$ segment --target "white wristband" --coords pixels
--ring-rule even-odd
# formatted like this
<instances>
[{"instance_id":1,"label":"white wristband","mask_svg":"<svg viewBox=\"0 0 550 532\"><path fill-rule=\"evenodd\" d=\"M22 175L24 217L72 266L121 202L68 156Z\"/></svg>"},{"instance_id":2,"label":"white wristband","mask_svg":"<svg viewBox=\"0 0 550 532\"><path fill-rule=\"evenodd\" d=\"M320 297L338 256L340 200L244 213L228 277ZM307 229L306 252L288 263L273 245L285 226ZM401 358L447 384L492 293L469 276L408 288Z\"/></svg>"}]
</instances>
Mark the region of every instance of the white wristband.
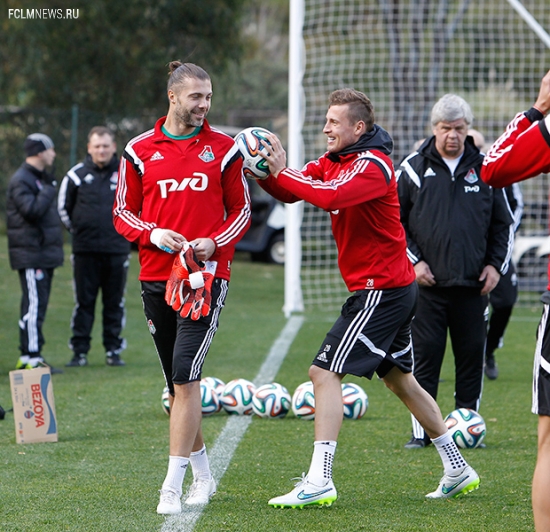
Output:
<instances>
[{"instance_id":1,"label":"white wristband","mask_svg":"<svg viewBox=\"0 0 550 532\"><path fill-rule=\"evenodd\" d=\"M151 231L150 236L150 241L156 246L160 248L161 246L160 242L162 238L167 231L166 229L156 228Z\"/></svg>"}]
</instances>

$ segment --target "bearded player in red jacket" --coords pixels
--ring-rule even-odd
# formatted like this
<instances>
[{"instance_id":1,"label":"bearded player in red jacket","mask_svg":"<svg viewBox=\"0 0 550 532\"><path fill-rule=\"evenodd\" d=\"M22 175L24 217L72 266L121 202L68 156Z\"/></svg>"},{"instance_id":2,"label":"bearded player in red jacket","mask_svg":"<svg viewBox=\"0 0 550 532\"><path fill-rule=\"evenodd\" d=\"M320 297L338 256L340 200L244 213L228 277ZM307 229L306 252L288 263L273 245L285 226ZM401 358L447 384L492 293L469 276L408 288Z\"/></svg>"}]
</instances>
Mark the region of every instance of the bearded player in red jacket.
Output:
<instances>
[{"instance_id":1,"label":"bearded player in red jacket","mask_svg":"<svg viewBox=\"0 0 550 532\"><path fill-rule=\"evenodd\" d=\"M506 187L512 184L550 171L550 115L546 116L550 110L550 70L542 79L538 97L533 107L527 111L518 114L507 127L506 131L492 146L484 159L481 176L484 181L495 187ZM538 328L534 367L532 412L539 415L538 432L538 452L532 487L532 502L536 532L550 531L550 319L550 284L541 299L544 305L542 317Z\"/></svg>"},{"instance_id":2,"label":"bearded player in red jacket","mask_svg":"<svg viewBox=\"0 0 550 532\"><path fill-rule=\"evenodd\" d=\"M444 475L438 487L427 498L450 498L469 492L479 486L479 476L463 459L444 423L437 403L418 383L412 374L411 321L415 312L418 290L412 265L407 256L405 233L401 224L396 179L390 157L394 143L388 133L374 123L374 111L370 100L362 93L352 89L342 89L331 93L324 131L328 152L299 171L286 168L286 155L278 138L271 134L264 145L271 175L260 185L280 201L293 202L303 199L331 213L333 235L338 248L338 263L343 278L350 292L356 292L347 301L340 316L321 345L309 370L315 393L315 438L313 455L308 473L289 494L271 499L268 504L275 507L303 507L307 505L331 505L338 495L332 479L332 464L343 416L341 381L347 373L371 379L375 372L419 420L437 448L444 466Z\"/></svg>"},{"instance_id":3,"label":"bearded player in red jacket","mask_svg":"<svg viewBox=\"0 0 550 532\"><path fill-rule=\"evenodd\" d=\"M218 325L218 319L226 297L235 245L248 228L250 221L250 203L248 189L242 170L242 158L233 138L209 126L206 117L211 105L212 87L209 75L195 64L173 61L170 65L168 88L169 109L167 116L158 120L154 128L131 140L122 154L113 215L116 230L139 246L140 276L144 310L171 396L169 471L162 486L157 513L162 514L181 513L182 484L187 466L191 463L194 480L185 503L189 505L205 504L216 491L216 485L211 473L202 434L200 384L202 367Z\"/></svg>"}]
</instances>

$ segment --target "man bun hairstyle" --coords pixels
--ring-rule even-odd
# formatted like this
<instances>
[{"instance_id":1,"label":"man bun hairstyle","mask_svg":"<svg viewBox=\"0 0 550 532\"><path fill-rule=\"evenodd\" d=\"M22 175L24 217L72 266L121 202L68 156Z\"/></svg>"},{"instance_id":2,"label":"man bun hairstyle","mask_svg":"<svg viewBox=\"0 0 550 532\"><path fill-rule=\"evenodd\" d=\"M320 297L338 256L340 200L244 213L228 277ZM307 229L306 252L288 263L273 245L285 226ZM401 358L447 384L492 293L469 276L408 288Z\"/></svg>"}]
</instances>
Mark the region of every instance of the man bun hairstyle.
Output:
<instances>
[{"instance_id":1,"label":"man bun hairstyle","mask_svg":"<svg viewBox=\"0 0 550 532\"><path fill-rule=\"evenodd\" d=\"M344 88L333 91L329 96L329 107L336 105L348 105L348 118L352 124L362 121L365 123L367 132L373 130L375 117L374 112L374 108L369 98L363 93L354 89L348 88Z\"/></svg>"},{"instance_id":2,"label":"man bun hairstyle","mask_svg":"<svg viewBox=\"0 0 550 532\"><path fill-rule=\"evenodd\" d=\"M457 95L448 93L446 94L438 100L432 109L431 116L431 123L434 127L441 122L453 122L463 118L469 126L473 120L473 114L469 105L464 99Z\"/></svg>"},{"instance_id":3,"label":"man bun hairstyle","mask_svg":"<svg viewBox=\"0 0 550 532\"><path fill-rule=\"evenodd\" d=\"M183 63L178 60L168 63L169 70L168 77L167 90L173 90L173 86L184 84L189 79L197 79L206 81L210 81L210 77L206 71L200 67L192 63Z\"/></svg>"}]
</instances>

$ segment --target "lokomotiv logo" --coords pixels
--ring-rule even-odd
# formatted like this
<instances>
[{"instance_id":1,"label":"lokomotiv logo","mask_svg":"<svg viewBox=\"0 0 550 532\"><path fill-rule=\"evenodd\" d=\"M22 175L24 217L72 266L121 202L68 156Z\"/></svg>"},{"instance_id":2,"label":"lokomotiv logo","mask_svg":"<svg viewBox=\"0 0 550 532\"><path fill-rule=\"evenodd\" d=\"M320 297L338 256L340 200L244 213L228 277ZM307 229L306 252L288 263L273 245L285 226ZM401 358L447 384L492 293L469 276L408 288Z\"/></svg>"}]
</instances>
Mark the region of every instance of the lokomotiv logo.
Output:
<instances>
[{"instance_id":1,"label":"lokomotiv logo","mask_svg":"<svg viewBox=\"0 0 550 532\"><path fill-rule=\"evenodd\" d=\"M168 192L182 191L188 188L195 191L205 191L208 185L208 177L205 173L194 172L192 177L183 178L180 182L173 178L156 181L160 188L161 198L167 198Z\"/></svg>"}]
</instances>

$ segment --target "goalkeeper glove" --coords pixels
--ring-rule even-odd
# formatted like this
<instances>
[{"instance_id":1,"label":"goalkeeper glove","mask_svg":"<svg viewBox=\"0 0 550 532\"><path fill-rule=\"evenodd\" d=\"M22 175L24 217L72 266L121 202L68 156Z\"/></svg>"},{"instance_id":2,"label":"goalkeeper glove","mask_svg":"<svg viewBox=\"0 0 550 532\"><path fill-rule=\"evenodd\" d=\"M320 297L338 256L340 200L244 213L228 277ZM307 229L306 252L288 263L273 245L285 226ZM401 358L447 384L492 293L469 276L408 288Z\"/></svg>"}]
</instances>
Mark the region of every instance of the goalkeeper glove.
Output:
<instances>
[{"instance_id":1,"label":"goalkeeper glove","mask_svg":"<svg viewBox=\"0 0 550 532\"><path fill-rule=\"evenodd\" d=\"M213 261L207 261L204 268L201 272L204 280L204 285L194 290L193 297L189 297L185 303L180 314L183 317L189 317L193 320L197 321L201 317L207 317L210 313L212 302L211 290L217 265L217 262Z\"/></svg>"},{"instance_id":2,"label":"goalkeeper glove","mask_svg":"<svg viewBox=\"0 0 550 532\"><path fill-rule=\"evenodd\" d=\"M190 295L189 276L188 270L185 264L184 251L177 254L173 264L171 273L166 285L165 298L166 303L176 311L180 311L183 305Z\"/></svg>"},{"instance_id":3,"label":"goalkeeper glove","mask_svg":"<svg viewBox=\"0 0 550 532\"><path fill-rule=\"evenodd\" d=\"M211 293L212 285L217 266L217 261L208 261L205 263L197 260L194 250L191 247L191 252L187 249L184 255L189 274L189 285L193 292L185 300L179 314L183 317L189 317L193 320L197 321L201 317L205 317L209 315L211 307Z\"/></svg>"},{"instance_id":4,"label":"goalkeeper glove","mask_svg":"<svg viewBox=\"0 0 550 532\"><path fill-rule=\"evenodd\" d=\"M204 281L203 302L201 310L201 315L204 317L208 316L210 312L212 303L212 298L211 293L213 281L214 281L217 264L217 262L213 261L208 261L206 264L205 270L203 273Z\"/></svg>"},{"instance_id":5,"label":"goalkeeper glove","mask_svg":"<svg viewBox=\"0 0 550 532\"><path fill-rule=\"evenodd\" d=\"M184 248L184 253L183 257L185 261L185 264L188 270L189 278L189 283L192 289L199 289L204 285L204 281L203 277L202 272L205 266L204 262L198 260L193 247L190 245L186 248Z\"/></svg>"}]
</instances>

